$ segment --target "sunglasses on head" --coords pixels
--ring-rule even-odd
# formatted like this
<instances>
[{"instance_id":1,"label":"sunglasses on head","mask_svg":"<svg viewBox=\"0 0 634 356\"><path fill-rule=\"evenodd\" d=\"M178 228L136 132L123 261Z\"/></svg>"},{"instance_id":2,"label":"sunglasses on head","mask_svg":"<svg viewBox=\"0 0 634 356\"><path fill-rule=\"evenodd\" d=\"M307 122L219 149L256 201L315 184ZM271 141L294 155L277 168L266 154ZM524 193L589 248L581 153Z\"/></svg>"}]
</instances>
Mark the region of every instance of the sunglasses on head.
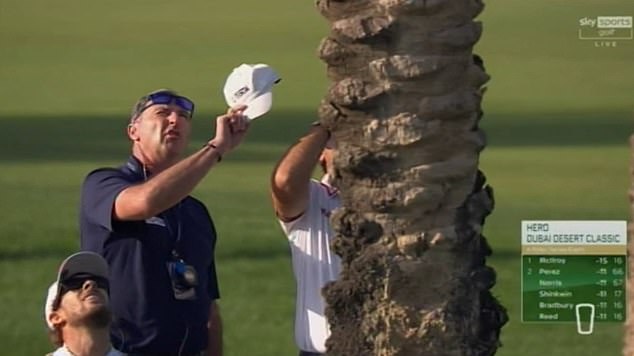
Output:
<instances>
[{"instance_id":1,"label":"sunglasses on head","mask_svg":"<svg viewBox=\"0 0 634 356\"><path fill-rule=\"evenodd\" d=\"M175 104L180 108L187 112L188 116L191 118L193 115L195 105L191 100L185 97L177 95L167 92L161 92L148 95L144 106L137 110L137 113L135 114L135 118L148 108L154 105L165 104Z\"/></svg>"}]
</instances>

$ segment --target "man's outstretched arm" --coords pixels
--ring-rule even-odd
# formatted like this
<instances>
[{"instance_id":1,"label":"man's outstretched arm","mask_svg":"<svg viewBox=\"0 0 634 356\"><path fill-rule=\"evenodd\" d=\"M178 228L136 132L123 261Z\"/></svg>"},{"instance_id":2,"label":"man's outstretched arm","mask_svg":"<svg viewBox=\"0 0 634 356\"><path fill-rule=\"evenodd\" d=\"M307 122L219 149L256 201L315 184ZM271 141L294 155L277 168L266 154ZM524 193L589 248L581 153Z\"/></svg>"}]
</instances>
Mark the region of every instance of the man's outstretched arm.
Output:
<instances>
[{"instance_id":1,"label":"man's outstretched arm","mask_svg":"<svg viewBox=\"0 0 634 356\"><path fill-rule=\"evenodd\" d=\"M306 209L309 198L309 182L314 168L317 163L322 152L328 141L330 135L329 131L320 125L314 125L307 134L299 139L283 156L274 169L271 180L271 186L273 206L278 217L283 221L289 221L301 215Z\"/></svg>"}]
</instances>

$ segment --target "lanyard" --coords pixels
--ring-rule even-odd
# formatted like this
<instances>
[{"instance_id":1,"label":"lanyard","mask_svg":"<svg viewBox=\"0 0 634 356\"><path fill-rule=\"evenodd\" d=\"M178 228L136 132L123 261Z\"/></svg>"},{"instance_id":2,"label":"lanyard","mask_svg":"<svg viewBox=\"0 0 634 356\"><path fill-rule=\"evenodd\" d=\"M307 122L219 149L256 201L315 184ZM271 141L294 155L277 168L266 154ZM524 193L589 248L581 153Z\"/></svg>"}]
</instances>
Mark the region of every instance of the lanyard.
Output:
<instances>
[{"instance_id":1,"label":"lanyard","mask_svg":"<svg viewBox=\"0 0 634 356\"><path fill-rule=\"evenodd\" d=\"M175 210L173 206L157 215L163 219L166 228L171 238L169 242L171 242L171 246L167 246L171 251L172 256L181 260L180 254L178 253L181 236L182 200L176 205ZM146 167L134 156L131 155L123 170L127 170L132 176L140 181L147 181L149 177Z\"/></svg>"}]
</instances>

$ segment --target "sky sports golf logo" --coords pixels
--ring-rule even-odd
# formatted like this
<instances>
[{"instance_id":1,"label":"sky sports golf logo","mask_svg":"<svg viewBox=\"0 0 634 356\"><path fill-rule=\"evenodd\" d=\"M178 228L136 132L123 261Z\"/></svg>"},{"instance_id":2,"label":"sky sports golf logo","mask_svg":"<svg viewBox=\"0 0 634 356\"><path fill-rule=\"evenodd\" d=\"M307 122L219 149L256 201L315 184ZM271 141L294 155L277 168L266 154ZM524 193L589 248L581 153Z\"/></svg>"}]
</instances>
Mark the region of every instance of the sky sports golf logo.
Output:
<instances>
[{"instance_id":1,"label":"sky sports golf logo","mask_svg":"<svg viewBox=\"0 0 634 356\"><path fill-rule=\"evenodd\" d=\"M596 18L586 17L579 19L579 26L578 35L580 40L608 41L625 40L631 40L634 38L633 27L633 16L597 16Z\"/></svg>"}]
</instances>

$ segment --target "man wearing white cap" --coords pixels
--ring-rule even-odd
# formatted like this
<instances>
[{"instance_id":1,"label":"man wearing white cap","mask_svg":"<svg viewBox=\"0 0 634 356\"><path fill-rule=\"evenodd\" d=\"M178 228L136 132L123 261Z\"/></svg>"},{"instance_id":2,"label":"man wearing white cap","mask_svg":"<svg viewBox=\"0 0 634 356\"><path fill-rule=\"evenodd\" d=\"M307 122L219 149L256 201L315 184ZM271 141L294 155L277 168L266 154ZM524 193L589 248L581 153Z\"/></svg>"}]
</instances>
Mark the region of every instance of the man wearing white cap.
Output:
<instances>
[{"instance_id":1,"label":"man wearing white cap","mask_svg":"<svg viewBox=\"0 0 634 356\"><path fill-rule=\"evenodd\" d=\"M336 279L340 271L340 259L329 247L333 234L329 221L331 211L340 206L339 193L332 185L334 143L328 130L317 123L313 125L309 132L288 150L275 168L272 178L272 197L274 209L291 246L293 268L296 284L295 341L300 351L300 356L320 355L326 351L325 342L330 333L328 323L324 314L325 303L320 291L325 284ZM320 182L311 178L312 172L317 164L321 165L324 175Z\"/></svg>"},{"instance_id":2,"label":"man wearing white cap","mask_svg":"<svg viewBox=\"0 0 634 356\"><path fill-rule=\"evenodd\" d=\"M88 252L79 252L70 256L63 261L59 269L56 281L49 287L45 305L45 320L48 327L51 341L60 348L48 355L57 356L120 356L124 355L112 348L110 341L109 328L112 320L109 302L108 289L108 267L106 261L96 253Z\"/></svg>"}]
</instances>

